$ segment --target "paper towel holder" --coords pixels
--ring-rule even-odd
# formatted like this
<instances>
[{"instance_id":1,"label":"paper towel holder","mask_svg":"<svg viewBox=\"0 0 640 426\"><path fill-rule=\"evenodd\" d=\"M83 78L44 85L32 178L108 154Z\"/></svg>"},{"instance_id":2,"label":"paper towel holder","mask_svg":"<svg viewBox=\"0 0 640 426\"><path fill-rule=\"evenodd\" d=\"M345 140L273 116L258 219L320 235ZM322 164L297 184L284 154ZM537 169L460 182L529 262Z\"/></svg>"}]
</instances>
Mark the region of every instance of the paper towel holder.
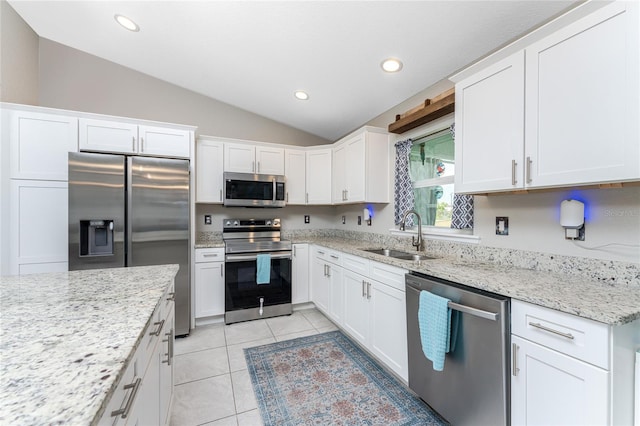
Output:
<instances>
[{"instance_id":1,"label":"paper towel holder","mask_svg":"<svg viewBox=\"0 0 640 426\"><path fill-rule=\"evenodd\" d=\"M585 237L584 203L580 201L569 199L561 202L560 217L560 225L565 228L565 239L573 240L584 241Z\"/></svg>"}]
</instances>

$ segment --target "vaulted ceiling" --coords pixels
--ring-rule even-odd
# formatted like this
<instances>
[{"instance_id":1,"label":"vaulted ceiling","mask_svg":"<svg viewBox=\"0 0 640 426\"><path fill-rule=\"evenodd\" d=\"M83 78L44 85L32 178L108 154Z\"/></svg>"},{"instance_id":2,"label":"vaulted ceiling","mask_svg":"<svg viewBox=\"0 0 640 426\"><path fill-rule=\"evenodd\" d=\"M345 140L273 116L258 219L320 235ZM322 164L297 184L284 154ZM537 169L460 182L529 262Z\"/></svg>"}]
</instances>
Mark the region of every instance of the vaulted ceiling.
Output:
<instances>
[{"instance_id":1,"label":"vaulted ceiling","mask_svg":"<svg viewBox=\"0 0 640 426\"><path fill-rule=\"evenodd\" d=\"M574 5L576 1L457 1L72 1L34 1L8 0L11 5L39 36L80 50L330 140L335 140L498 47ZM392 74L383 72L379 64L387 57L399 58L403 64L402 71ZM114 14L126 15L140 26L139 32L127 31L116 23ZM293 92L300 89L310 94L307 101L296 100Z\"/></svg>"}]
</instances>

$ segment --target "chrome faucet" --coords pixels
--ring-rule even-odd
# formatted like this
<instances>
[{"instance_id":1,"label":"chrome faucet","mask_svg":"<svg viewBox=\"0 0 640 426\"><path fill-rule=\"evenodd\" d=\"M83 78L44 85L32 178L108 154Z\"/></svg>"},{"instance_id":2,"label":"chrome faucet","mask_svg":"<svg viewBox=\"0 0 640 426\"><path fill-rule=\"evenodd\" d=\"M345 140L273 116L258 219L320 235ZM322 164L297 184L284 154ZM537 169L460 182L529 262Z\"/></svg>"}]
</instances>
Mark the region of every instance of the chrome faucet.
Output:
<instances>
[{"instance_id":1,"label":"chrome faucet","mask_svg":"<svg viewBox=\"0 0 640 426\"><path fill-rule=\"evenodd\" d=\"M404 213L400 227L400 231L405 231L405 222L408 215L413 213L417 217L418 223L418 234L417 239L412 235L412 246L416 247L417 251L421 251L423 241L422 236L421 221L421 217L418 212L414 208Z\"/></svg>"}]
</instances>

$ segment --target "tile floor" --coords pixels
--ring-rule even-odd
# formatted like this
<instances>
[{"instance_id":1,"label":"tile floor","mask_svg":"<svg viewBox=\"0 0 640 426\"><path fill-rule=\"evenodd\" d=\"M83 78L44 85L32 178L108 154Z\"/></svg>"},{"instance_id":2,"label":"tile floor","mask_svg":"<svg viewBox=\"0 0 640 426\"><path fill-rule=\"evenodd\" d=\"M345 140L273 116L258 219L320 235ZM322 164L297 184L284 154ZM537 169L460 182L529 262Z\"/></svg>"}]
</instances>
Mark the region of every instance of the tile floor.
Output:
<instances>
[{"instance_id":1,"label":"tile floor","mask_svg":"<svg viewBox=\"0 0 640 426\"><path fill-rule=\"evenodd\" d=\"M262 424L242 349L265 344L335 330L336 326L321 313L314 309L296 311L290 316L285 316L226 325L218 324L196 327L188 337L176 339L174 373L175 377L174 400L171 421L171 426L214 425L254 426Z\"/></svg>"}]
</instances>

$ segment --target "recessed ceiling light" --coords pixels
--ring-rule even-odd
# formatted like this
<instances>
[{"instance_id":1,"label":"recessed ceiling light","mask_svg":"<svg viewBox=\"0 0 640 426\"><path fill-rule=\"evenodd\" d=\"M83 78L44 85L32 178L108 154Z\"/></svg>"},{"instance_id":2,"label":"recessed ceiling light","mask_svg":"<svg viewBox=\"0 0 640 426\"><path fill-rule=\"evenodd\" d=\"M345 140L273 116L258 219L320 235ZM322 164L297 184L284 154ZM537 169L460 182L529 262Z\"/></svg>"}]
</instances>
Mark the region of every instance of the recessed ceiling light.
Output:
<instances>
[{"instance_id":1,"label":"recessed ceiling light","mask_svg":"<svg viewBox=\"0 0 640 426\"><path fill-rule=\"evenodd\" d=\"M138 32L140 29L138 25L128 17L119 14L115 14L117 15L114 15L115 20L122 26L128 30L135 32Z\"/></svg>"},{"instance_id":2,"label":"recessed ceiling light","mask_svg":"<svg viewBox=\"0 0 640 426\"><path fill-rule=\"evenodd\" d=\"M302 100L307 100L309 99L309 95L304 91L300 90L298 90L294 92L294 95L297 99Z\"/></svg>"},{"instance_id":3,"label":"recessed ceiling light","mask_svg":"<svg viewBox=\"0 0 640 426\"><path fill-rule=\"evenodd\" d=\"M400 71L402 68L402 63L400 60L393 58L389 58L384 60L381 64L382 69L386 72L387 72L391 73Z\"/></svg>"}]
</instances>

